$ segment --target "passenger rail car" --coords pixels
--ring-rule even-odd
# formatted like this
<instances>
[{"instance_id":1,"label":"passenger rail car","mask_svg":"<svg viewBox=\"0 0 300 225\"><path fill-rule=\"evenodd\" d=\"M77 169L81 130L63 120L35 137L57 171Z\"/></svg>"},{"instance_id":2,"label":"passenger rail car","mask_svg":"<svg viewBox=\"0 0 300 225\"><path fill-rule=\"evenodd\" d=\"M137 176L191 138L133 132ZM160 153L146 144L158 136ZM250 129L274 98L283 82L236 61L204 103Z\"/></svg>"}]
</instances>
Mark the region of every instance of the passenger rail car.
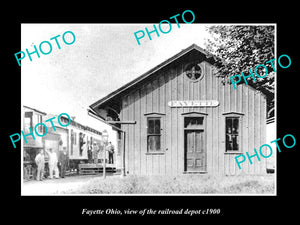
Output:
<instances>
[{"instance_id":1,"label":"passenger rail car","mask_svg":"<svg viewBox=\"0 0 300 225\"><path fill-rule=\"evenodd\" d=\"M88 126L85 126L79 123L72 120L69 126L65 128L67 132L61 133L62 144L62 148L66 148L68 153L69 159L69 166L71 171L78 170L78 165L84 163L89 163L94 162L95 157L99 158L98 156L103 148L102 137L102 133ZM68 122L66 117L61 117L62 122ZM91 150L89 155L88 150Z\"/></svg>"},{"instance_id":2,"label":"passenger rail car","mask_svg":"<svg viewBox=\"0 0 300 225\"><path fill-rule=\"evenodd\" d=\"M47 123L47 133L44 137L36 136L34 140L30 135L27 138L27 142L23 142L23 179L28 180L35 179L36 175L37 167L35 163L35 158L41 149L48 149L50 148L57 153L58 159L60 151L67 150L68 156L67 173L78 173L78 164L90 163L95 162L95 158L100 159L103 151L102 133L88 126L85 126L73 120L71 122L67 127L63 127L58 124L57 120L53 120L54 130L51 124ZM55 115L45 113L31 107L23 106L23 129L26 134L30 127L33 131L35 124L44 122ZM45 158L45 175L47 178L48 164L48 156L46 153ZM66 124L69 122L67 117L61 116L61 122ZM90 149L91 154L87 154ZM45 133L42 129L40 132ZM43 128L45 127L41 126L39 127Z\"/></svg>"}]
</instances>

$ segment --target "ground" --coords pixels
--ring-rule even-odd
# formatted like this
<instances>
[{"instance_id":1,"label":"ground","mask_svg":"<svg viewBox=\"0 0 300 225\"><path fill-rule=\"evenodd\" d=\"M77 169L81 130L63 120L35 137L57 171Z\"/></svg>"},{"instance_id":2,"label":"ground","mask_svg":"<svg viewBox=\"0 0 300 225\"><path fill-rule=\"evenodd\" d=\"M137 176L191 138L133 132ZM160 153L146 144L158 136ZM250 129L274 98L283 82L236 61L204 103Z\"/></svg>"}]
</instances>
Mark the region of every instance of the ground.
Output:
<instances>
[{"instance_id":1,"label":"ground","mask_svg":"<svg viewBox=\"0 0 300 225\"><path fill-rule=\"evenodd\" d=\"M69 194L151 194L223 194L275 194L275 175L271 174L260 176L220 176L202 175L198 174L196 175L160 176L138 176L132 175L124 177L116 176L109 176L104 180L101 175L92 175L72 176L61 179L47 179L43 181L27 181L23 182L22 195L50 195L54 194L58 195Z\"/></svg>"},{"instance_id":2,"label":"ground","mask_svg":"<svg viewBox=\"0 0 300 225\"><path fill-rule=\"evenodd\" d=\"M64 178L54 179L45 179L42 181L30 180L32 181L24 181L23 184L22 191L21 195L43 195L58 194L69 191L77 189L81 185L94 179L100 178L99 177L92 176L86 175L84 176L69 176Z\"/></svg>"}]
</instances>

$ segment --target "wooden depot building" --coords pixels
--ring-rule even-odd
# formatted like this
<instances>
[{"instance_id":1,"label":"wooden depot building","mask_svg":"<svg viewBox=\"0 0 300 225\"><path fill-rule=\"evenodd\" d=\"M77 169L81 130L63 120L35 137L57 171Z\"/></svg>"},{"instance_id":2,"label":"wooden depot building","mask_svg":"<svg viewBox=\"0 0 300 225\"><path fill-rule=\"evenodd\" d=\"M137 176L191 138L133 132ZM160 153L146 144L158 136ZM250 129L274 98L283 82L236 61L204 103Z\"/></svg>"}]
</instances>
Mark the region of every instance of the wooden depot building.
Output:
<instances>
[{"instance_id":1,"label":"wooden depot building","mask_svg":"<svg viewBox=\"0 0 300 225\"><path fill-rule=\"evenodd\" d=\"M256 157L252 158L252 166L247 159L243 164L242 169L238 168L234 157L242 153L254 154L254 149L265 143L266 129L266 97L260 92L244 84L238 85L236 91L231 84L225 83L214 72L214 56L198 46L194 44L187 48L103 98L89 106L96 116L107 119L110 124L119 127L120 148L117 160L126 174L162 174L202 173L226 175L247 174L260 174L266 172L266 163L263 158L259 162Z\"/></svg>"}]
</instances>

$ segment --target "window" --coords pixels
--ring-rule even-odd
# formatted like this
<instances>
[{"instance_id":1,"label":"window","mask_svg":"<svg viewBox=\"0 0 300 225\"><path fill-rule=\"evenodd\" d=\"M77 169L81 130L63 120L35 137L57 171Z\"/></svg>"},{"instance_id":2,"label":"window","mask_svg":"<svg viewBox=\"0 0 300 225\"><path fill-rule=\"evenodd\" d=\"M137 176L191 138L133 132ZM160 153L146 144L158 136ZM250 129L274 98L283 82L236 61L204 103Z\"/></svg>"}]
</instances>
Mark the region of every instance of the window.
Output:
<instances>
[{"instance_id":1,"label":"window","mask_svg":"<svg viewBox=\"0 0 300 225\"><path fill-rule=\"evenodd\" d=\"M38 128L39 135L40 134L44 134L45 132L45 127L43 125L39 125ZM43 115L37 115L38 117L38 123L43 123L42 116Z\"/></svg>"},{"instance_id":2,"label":"window","mask_svg":"<svg viewBox=\"0 0 300 225\"><path fill-rule=\"evenodd\" d=\"M30 127L32 131L33 127L32 120L33 113L31 112L25 112L24 119L24 128L23 128L25 132L29 131L29 129Z\"/></svg>"},{"instance_id":3,"label":"window","mask_svg":"<svg viewBox=\"0 0 300 225\"><path fill-rule=\"evenodd\" d=\"M85 133L84 135L81 131L79 134L79 152L81 157L82 155L82 153L84 149L84 147L83 147L86 142L85 141Z\"/></svg>"},{"instance_id":4,"label":"window","mask_svg":"<svg viewBox=\"0 0 300 225\"><path fill-rule=\"evenodd\" d=\"M74 133L72 128L71 130L71 143L70 147L71 151L71 155L73 155L73 151L74 137Z\"/></svg>"},{"instance_id":5,"label":"window","mask_svg":"<svg viewBox=\"0 0 300 225\"><path fill-rule=\"evenodd\" d=\"M202 79L203 75L201 67L196 63L191 63L187 65L185 69L186 76L192 81L197 81L201 79Z\"/></svg>"},{"instance_id":6,"label":"window","mask_svg":"<svg viewBox=\"0 0 300 225\"><path fill-rule=\"evenodd\" d=\"M77 134L78 133L74 132L74 145L77 145Z\"/></svg>"},{"instance_id":7,"label":"window","mask_svg":"<svg viewBox=\"0 0 300 225\"><path fill-rule=\"evenodd\" d=\"M147 119L147 151L150 152L161 151L161 118L154 117L150 117L148 118Z\"/></svg>"},{"instance_id":8,"label":"window","mask_svg":"<svg viewBox=\"0 0 300 225\"><path fill-rule=\"evenodd\" d=\"M226 117L226 151L238 151L240 146L240 118L238 117Z\"/></svg>"},{"instance_id":9,"label":"window","mask_svg":"<svg viewBox=\"0 0 300 225\"><path fill-rule=\"evenodd\" d=\"M184 120L184 128L198 128L198 127L203 125L204 117L185 117Z\"/></svg>"}]
</instances>

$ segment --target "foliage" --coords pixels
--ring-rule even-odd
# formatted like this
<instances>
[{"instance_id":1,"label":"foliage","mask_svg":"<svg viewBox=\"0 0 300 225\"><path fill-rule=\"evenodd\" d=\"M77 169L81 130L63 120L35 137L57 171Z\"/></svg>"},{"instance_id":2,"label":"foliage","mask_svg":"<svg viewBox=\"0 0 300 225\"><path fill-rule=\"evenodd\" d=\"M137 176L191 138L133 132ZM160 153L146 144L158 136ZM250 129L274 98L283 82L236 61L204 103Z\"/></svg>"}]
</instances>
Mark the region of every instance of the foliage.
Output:
<instances>
[{"instance_id":1,"label":"foliage","mask_svg":"<svg viewBox=\"0 0 300 225\"><path fill-rule=\"evenodd\" d=\"M270 63L266 64L266 62L275 58L274 55L274 26L266 25L256 26L258 25L240 25L236 26L232 25L219 25L217 26L212 26L206 27L207 31L211 34L211 39L206 40L206 49L217 56L217 72L218 76L223 77L225 82L229 82L229 77L238 74L239 76L243 72L245 76L250 75L249 68L254 72L255 67L260 64L264 65L267 67L269 74L264 78L256 78L255 82L251 77L247 79L248 84L267 95L267 99L268 109L274 106L274 80L275 74ZM265 70L260 68L258 72L262 77L265 73ZM242 77L240 84L245 81Z\"/></svg>"},{"instance_id":2,"label":"foliage","mask_svg":"<svg viewBox=\"0 0 300 225\"><path fill-rule=\"evenodd\" d=\"M104 181L102 177L95 178L85 183L76 189L65 191L62 193L75 194L273 194L275 186L274 177L273 175L259 176L241 175L243 176L227 176L195 175L189 175L170 176L164 175L166 176L142 176L130 175L123 178L117 177L107 177Z\"/></svg>"}]
</instances>

